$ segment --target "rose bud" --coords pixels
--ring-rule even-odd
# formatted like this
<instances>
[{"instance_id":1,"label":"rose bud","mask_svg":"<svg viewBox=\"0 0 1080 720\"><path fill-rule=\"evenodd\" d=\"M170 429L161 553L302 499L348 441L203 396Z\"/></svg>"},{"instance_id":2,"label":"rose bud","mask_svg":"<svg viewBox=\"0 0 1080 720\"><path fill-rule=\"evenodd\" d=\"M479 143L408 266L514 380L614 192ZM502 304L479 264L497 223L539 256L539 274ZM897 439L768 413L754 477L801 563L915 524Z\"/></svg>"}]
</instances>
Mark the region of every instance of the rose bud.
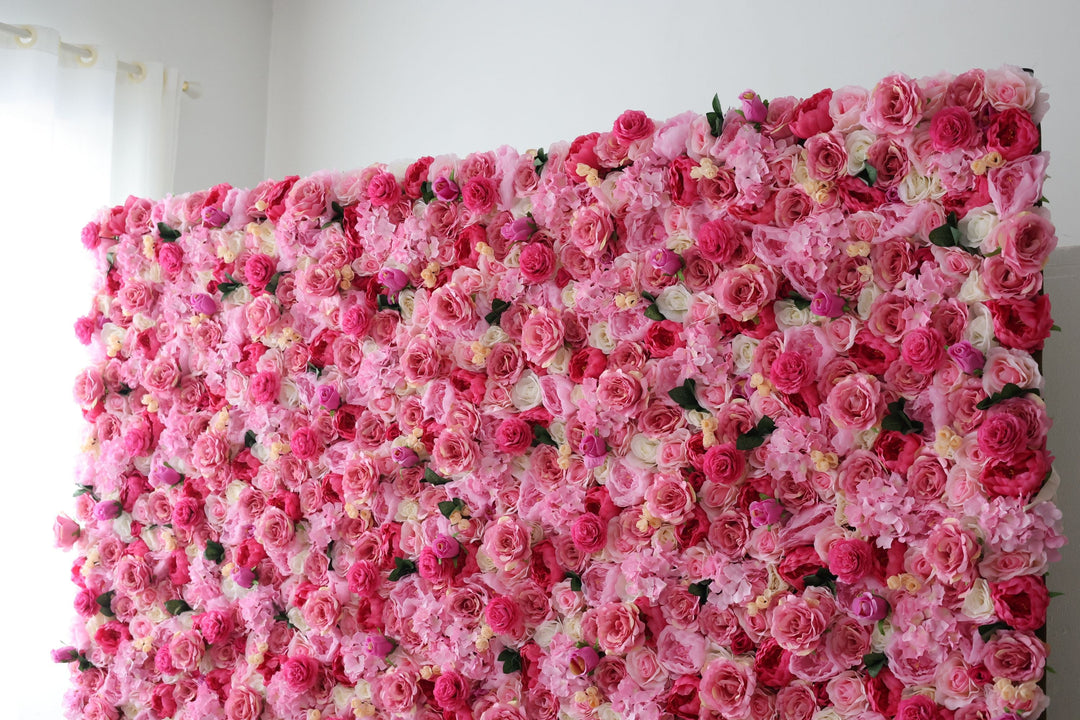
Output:
<instances>
[{"instance_id":1,"label":"rose bud","mask_svg":"<svg viewBox=\"0 0 1080 720\"><path fill-rule=\"evenodd\" d=\"M171 486L179 483L182 478L181 474L173 468L163 465L156 467L151 473L150 478L152 484L156 487L160 487Z\"/></svg>"},{"instance_id":2,"label":"rose bud","mask_svg":"<svg viewBox=\"0 0 1080 720\"><path fill-rule=\"evenodd\" d=\"M391 641L384 636L380 635L370 635L366 637L364 644L364 652L368 655L384 658L394 650L395 646Z\"/></svg>"},{"instance_id":3,"label":"rose bud","mask_svg":"<svg viewBox=\"0 0 1080 720\"><path fill-rule=\"evenodd\" d=\"M872 622L876 622L883 619L887 616L889 609L889 604L885 599L870 592L863 592L854 599L852 606L852 612L861 619Z\"/></svg>"},{"instance_id":4,"label":"rose bud","mask_svg":"<svg viewBox=\"0 0 1080 720\"><path fill-rule=\"evenodd\" d=\"M811 312L821 317L837 318L844 314L845 298L822 291L818 291L811 300L810 308Z\"/></svg>"},{"instance_id":5,"label":"rose bud","mask_svg":"<svg viewBox=\"0 0 1080 720\"><path fill-rule=\"evenodd\" d=\"M253 570L248 568L241 567L234 570L232 574L233 581L238 585L245 588L251 588L254 583L256 578Z\"/></svg>"},{"instance_id":6,"label":"rose bud","mask_svg":"<svg viewBox=\"0 0 1080 720\"><path fill-rule=\"evenodd\" d=\"M506 224L501 229L502 237L511 243L522 242L528 240L536 229L536 224L530 217L523 217Z\"/></svg>"},{"instance_id":7,"label":"rose bud","mask_svg":"<svg viewBox=\"0 0 1080 720\"><path fill-rule=\"evenodd\" d=\"M65 549L70 549L78 538L81 532L78 524L66 515L58 515L54 524L54 533L56 541L56 546Z\"/></svg>"},{"instance_id":8,"label":"rose bud","mask_svg":"<svg viewBox=\"0 0 1080 720\"><path fill-rule=\"evenodd\" d=\"M459 197L460 191L460 187L453 181L443 176L436 178L432 185L432 191L437 199L444 202L450 202L455 200Z\"/></svg>"},{"instance_id":9,"label":"rose bud","mask_svg":"<svg viewBox=\"0 0 1080 720\"><path fill-rule=\"evenodd\" d=\"M683 266L683 261L681 256L677 253L669 249L659 249L652 255L651 260L653 266L670 276L676 274Z\"/></svg>"},{"instance_id":10,"label":"rose bud","mask_svg":"<svg viewBox=\"0 0 1080 720\"><path fill-rule=\"evenodd\" d=\"M120 502L115 500L105 500L96 505L94 511L95 517L100 521L107 521L117 518L122 512L122 506Z\"/></svg>"},{"instance_id":11,"label":"rose bud","mask_svg":"<svg viewBox=\"0 0 1080 720\"><path fill-rule=\"evenodd\" d=\"M585 465L589 468L594 468L602 465L607 452L607 446L605 441L597 435L587 435L582 439L581 446L581 451L585 459Z\"/></svg>"},{"instance_id":12,"label":"rose bud","mask_svg":"<svg viewBox=\"0 0 1080 720\"><path fill-rule=\"evenodd\" d=\"M79 655L78 651L73 646L65 646L67 647L51 650L52 659L54 663L68 663L73 662L78 659Z\"/></svg>"},{"instance_id":13,"label":"rose bud","mask_svg":"<svg viewBox=\"0 0 1080 720\"><path fill-rule=\"evenodd\" d=\"M340 396L338 391L333 385L325 384L318 387L316 393L319 404L325 407L329 410L337 410L341 403Z\"/></svg>"},{"instance_id":14,"label":"rose bud","mask_svg":"<svg viewBox=\"0 0 1080 720\"><path fill-rule=\"evenodd\" d=\"M768 111L766 106L759 95L751 90L745 90L739 97L742 103L742 111L746 119L751 122L760 123L766 120Z\"/></svg>"},{"instance_id":15,"label":"rose bud","mask_svg":"<svg viewBox=\"0 0 1080 720\"><path fill-rule=\"evenodd\" d=\"M599 656L596 650L590 646L586 646L577 649L572 653L569 664L570 671L573 675L578 676L591 672L595 668L599 661Z\"/></svg>"},{"instance_id":16,"label":"rose bud","mask_svg":"<svg viewBox=\"0 0 1080 720\"><path fill-rule=\"evenodd\" d=\"M228 222L229 217L226 213L219 209L213 206L202 209L202 218L203 224L212 227L221 227Z\"/></svg>"},{"instance_id":17,"label":"rose bud","mask_svg":"<svg viewBox=\"0 0 1080 720\"><path fill-rule=\"evenodd\" d=\"M190 308L196 313L206 315L210 315L214 313L216 309L216 304L213 298L207 294L197 294L191 296L189 299Z\"/></svg>"},{"instance_id":18,"label":"rose bud","mask_svg":"<svg viewBox=\"0 0 1080 720\"><path fill-rule=\"evenodd\" d=\"M456 557L460 551L460 543L452 537L444 534L439 534L435 539L432 545L432 550L439 559L450 559Z\"/></svg>"},{"instance_id":19,"label":"rose bud","mask_svg":"<svg viewBox=\"0 0 1080 720\"><path fill-rule=\"evenodd\" d=\"M408 285L409 281L408 277L402 270L394 268L384 267L378 272L377 277L378 281L386 287L389 295L394 296Z\"/></svg>"},{"instance_id":20,"label":"rose bud","mask_svg":"<svg viewBox=\"0 0 1080 720\"><path fill-rule=\"evenodd\" d=\"M969 342L965 340L952 345L948 349L947 353L956 363L961 370L966 373L971 374L983 368L985 363L985 356L979 349L975 347Z\"/></svg>"},{"instance_id":21,"label":"rose bud","mask_svg":"<svg viewBox=\"0 0 1080 720\"><path fill-rule=\"evenodd\" d=\"M749 507L751 524L756 528L771 525L777 523L783 515L784 507L777 500L769 498L752 502Z\"/></svg>"},{"instance_id":22,"label":"rose bud","mask_svg":"<svg viewBox=\"0 0 1080 720\"><path fill-rule=\"evenodd\" d=\"M419 463L420 459L417 453L407 446L398 446L393 449L392 454L392 459L402 467L407 468L413 467Z\"/></svg>"}]
</instances>

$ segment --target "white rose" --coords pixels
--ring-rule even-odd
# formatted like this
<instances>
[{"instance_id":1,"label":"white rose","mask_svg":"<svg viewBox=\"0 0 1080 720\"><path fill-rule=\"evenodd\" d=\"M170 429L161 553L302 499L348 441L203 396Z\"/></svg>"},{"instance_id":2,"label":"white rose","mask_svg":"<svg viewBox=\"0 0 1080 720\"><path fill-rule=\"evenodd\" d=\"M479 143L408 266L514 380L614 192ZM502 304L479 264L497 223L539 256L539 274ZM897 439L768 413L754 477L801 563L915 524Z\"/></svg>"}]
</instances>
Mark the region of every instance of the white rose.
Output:
<instances>
[{"instance_id":1,"label":"white rose","mask_svg":"<svg viewBox=\"0 0 1080 720\"><path fill-rule=\"evenodd\" d=\"M999 220L993 205L988 205L969 211L967 215L959 221L958 226L961 233L961 239L964 245L970 247L978 247L998 224Z\"/></svg>"},{"instance_id":2,"label":"white rose","mask_svg":"<svg viewBox=\"0 0 1080 720\"><path fill-rule=\"evenodd\" d=\"M637 434L631 440L630 447L632 455L645 464L655 465L660 443L659 439L653 439L641 434Z\"/></svg>"},{"instance_id":3,"label":"white rose","mask_svg":"<svg viewBox=\"0 0 1080 720\"><path fill-rule=\"evenodd\" d=\"M576 642L582 640L582 615L576 614L564 619L562 624L564 633L569 637Z\"/></svg>"},{"instance_id":4,"label":"white rose","mask_svg":"<svg viewBox=\"0 0 1080 720\"><path fill-rule=\"evenodd\" d=\"M735 336L732 342L733 361L737 372L741 374L746 372L750 369L759 341L741 334Z\"/></svg>"},{"instance_id":5,"label":"white rose","mask_svg":"<svg viewBox=\"0 0 1080 720\"><path fill-rule=\"evenodd\" d=\"M569 282L563 289L561 292L561 299L564 306L569 309L574 307L576 302L576 288L574 282Z\"/></svg>"},{"instance_id":6,"label":"white rose","mask_svg":"<svg viewBox=\"0 0 1080 720\"><path fill-rule=\"evenodd\" d=\"M812 720L843 720L840 714L833 708L824 708L819 710L813 715Z\"/></svg>"},{"instance_id":7,"label":"white rose","mask_svg":"<svg viewBox=\"0 0 1080 720\"><path fill-rule=\"evenodd\" d=\"M497 325L491 325L480 338L480 343L484 346L490 348L497 344L505 342L509 340L509 336L502 328Z\"/></svg>"},{"instance_id":8,"label":"white rose","mask_svg":"<svg viewBox=\"0 0 1080 720\"><path fill-rule=\"evenodd\" d=\"M874 134L866 130L854 130L845 137L845 145L848 156L847 173L855 176L864 169L868 149L877 138Z\"/></svg>"},{"instance_id":9,"label":"white rose","mask_svg":"<svg viewBox=\"0 0 1080 720\"><path fill-rule=\"evenodd\" d=\"M967 340L975 347L984 353L988 353L993 343L993 326L992 317L988 309L982 304L969 305L969 318L965 334Z\"/></svg>"},{"instance_id":10,"label":"white rose","mask_svg":"<svg viewBox=\"0 0 1080 720\"><path fill-rule=\"evenodd\" d=\"M240 305L244 305L250 303L254 299L246 285L242 285L235 290L227 295L226 299L230 302Z\"/></svg>"},{"instance_id":11,"label":"white rose","mask_svg":"<svg viewBox=\"0 0 1080 720\"><path fill-rule=\"evenodd\" d=\"M537 376L531 371L525 371L511 390L511 401L518 410L522 411L531 409L540 405L542 398L541 388Z\"/></svg>"},{"instance_id":12,"label":"white rose","mask_svg":"<svg viewBox=\"0 0 1080 720\"><path fill-rule=\"evenodd\" d=\"M290 555L288 562L289 562L289 567L292 573L297 575L302 574L306 559L310 552L310 548L305 548L305 549L297 553Z\"/></svg>"},{"instance_id":13,"label":"white rose","mask_svg":"<svg viewBox=\"0 0 1080 720\"><path fill-rule=\"evenodd\" d=\"M908 205L913 205L932 197L934 181L912 169L901 181L897 189L900 200Z\"/></svg>"},{"instance_id":14,"label":"white rose","mask_svg":"<svg viewBox=\"0 0 1080 720\"><path fill-rule=\"evenodd\" d=\"M596 714L599 720L622 720L622 715L615 711L611 703L605 702L596 709Z\"/></svg>"},{"instance_id":15,"label":"white rose","mask_svg":"<svg viewBox=\"0 0 1080 720\"><path fill-rule=\"evenodd\" d=\"M683 285L677 284L665 288L657 298L657 304L660 311L666 318L679 323L684 322L692 300L692 295Z\"/></svg>"},{"instance_id":16,"label":"white rose","mask_svg":"<svg viewBox=\"0 0 1080 720\"><path fill-rule=\"evenodd\" d=\"M881 292L876 284L871 283L864 287L859 296L856 309L858 317L863 320L868 319L874 301Z\"/></svg>"},{"instance_id":17,"label":"white rose","mask_svg":"<svg viewBox=\"0 0 1080 720\"><path fill-rule=\"evenodd\" d=\"M552 619L541 624L536 628L533 640L541 647L547 648L554 638L554 636L562 631L561 623Z\"/></svg>"},{"instance_id":18,"label":"white rose","mask_svg":"<svg viewBox=\"0 0 1080 720\"><path fill-rule=\"evenodd\" d=\"M963 302L969 303L982 303L990 299L986 293L978 270L973 270L964 282L956 297Z\"/></svg>"},{"instance_id":19,"label":"white rose","mask_svg":"<svg viewBox=\"0 0 1080 720\"><path fill-rule=\"evenodd\" d=\"M802 326L808 323L812 317L808 307L801 309L791 300L779 300L774 303L774 311L777 323L781 328L796 327Z\"/></svg>"},{"instance_id":20,"label":"white rose","mask_svg":"<svg viewBox=\"0 0 1080 720\"><path fill-rule=\"evenodd\" d=\"M616 340L609 334L607 321L600 321L590 326L589 333L589 341L590 345L597 348L609 355L614 350L617 344Z\"/></svg>"},{"instance_id":21,"label":"white rose","mask_svg":"<svg viewBox=\"0 0 1080 720\"><path fill-rule=\"evenodd\" d=\"M961 611L964 615L979 623L988 622L994 615L993 604L988 583L984 578L978 578L973 582L972 586L964 596L964 601Z\"/></svg>"},{"instance_id":22,"label":"white rose","mask_svg":"<svg viewBox=\"0 0 1080 720\"><path fill-rule=\"evenodd\" d=\"M404 522L418 519L419 505L415 499L411 498L403 498L398 505L396 514L394 520L397 522Z\"/></svg>"},{"instance_id":23,"label":"white rose","mask_svg":"<svg viewBox=\"0 0 1080 720\"><path fill-rule=\"evenodd\" d=\"M412 322L413 315L415 311L415 291L411 289L406 289L398 293L398 303L401 308L401 316L403 321L408 324Z\"/></svg>"},{"instance_id":24,"label":"white rose","mask_svg":"<svg viewBox=\"0 0 1080 720\"><path fill-rule=\"evenodd\" d=\"M554 419L548 426L548 431L553 440L561 444L565 442L565 423Z\"/></svg>"},{"instance_id":25,"label":"white rose","mask_svg":"<svg viewBox=\"0 0 1080 720\"><path fill-rule=\"evenodd\" d=\"M156 321L151 317L144 315L141 313L136 313L132 319L132 326L139 331L144 331L156 325Z\"/></svg>"},{"instance_id":26,"label":"white rose","mask_svg":"<svg viewBox=\"0 0 1080 720\"><path fill-rule=\"evenodd\" d=\"M668 238L666 245L668 249L670 249L675 252L681 254L691 247L693 244L693 239L681 232Z\"/></svg>"},{"instance_id":27,"label":"white rose","mask_svg":"<svg viewBox=\"0 0 1080 720\"><path fill-rule=\"evenodd\" d=\"M279 399L284 406L294 409L300 407L301 401L301 396L300 391L295 382L290 378L283 378L279 395Z\"/></svg>"},{"instance_id":28,"label":"white rose","mask_svg":"<svg viewBox=\"0 0 1080 720\"><path fill-rule=\"evenodd\" d=\"M558 375L567 375L569 363L572 357L572 353L567 347L562 346L555 354L552 360L547 364L546 369L549 374Z\"/></svg>"},{"instance_id":29,"label":"white rose","mask_svg":"<svg viewBox=\"0 0 1080 720\"><path fill-rule=\"evenodd\" d=\"M496 570L496 566L489 556L482 550L481 550L476 553L477 566L483 573L494 573Z\"/></svg>"}]
</instances>

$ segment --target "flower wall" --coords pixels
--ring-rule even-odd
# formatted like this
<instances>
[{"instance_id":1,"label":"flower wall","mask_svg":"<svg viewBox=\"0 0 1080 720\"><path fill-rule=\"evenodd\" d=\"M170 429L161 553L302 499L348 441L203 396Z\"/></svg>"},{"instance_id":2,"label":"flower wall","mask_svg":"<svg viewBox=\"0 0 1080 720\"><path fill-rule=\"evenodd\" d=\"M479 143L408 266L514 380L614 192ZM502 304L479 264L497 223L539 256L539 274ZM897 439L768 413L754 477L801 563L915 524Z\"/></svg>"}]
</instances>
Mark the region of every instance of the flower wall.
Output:
<instances>
[{"instance_id":1,"label":"flower wall","mask_svg":"<svg viewBox=\"0 0 1080 720\"><path fill-rule=\"evenodd\" d=\"M57 518L57 542L75 550L75 642L53 654L73 672L65 707L70 718L341 720L366 717L507 720L570 718L724 718L962 720L1037 717L1048 703L1037 683L1046 671L1046 571L1062 545L1037 354L1053 326L1040 272L1057 242L1041 196L1047 163L1038 128L1046 99L1029 73L1008 67L917 79L894 74L868 90L850 87L764 101L753 92L660 122L628 110L608 129L527 153L506 149L264 183L249 191L225 186L166 200L135 199L101 212L82 234L101 271L92 310L75 325L94 358L75 386L88 425L73 514Z\"/></svg>"}]
</instances>

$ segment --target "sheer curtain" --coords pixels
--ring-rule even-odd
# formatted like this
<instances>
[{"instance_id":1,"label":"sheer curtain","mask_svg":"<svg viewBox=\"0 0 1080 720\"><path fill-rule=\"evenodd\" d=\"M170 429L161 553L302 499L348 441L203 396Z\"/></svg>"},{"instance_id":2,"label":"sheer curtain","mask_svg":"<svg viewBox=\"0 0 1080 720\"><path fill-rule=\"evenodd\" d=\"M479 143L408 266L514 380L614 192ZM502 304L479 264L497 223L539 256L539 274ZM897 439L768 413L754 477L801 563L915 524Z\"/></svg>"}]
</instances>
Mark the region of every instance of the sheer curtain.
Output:
<instances>
[{"instance_id":1,"label":"sheer curtain","mask_svg":"<svg viewBox=\"0 0 1080 720\"><path fill-rule=\"evenodd\" d=\"M155 63L143 63L141 78L118 72L116 54L98 46L88 60L61 48L57 31L36 26L27 40L0 30L0 241L5 253L0 293L6 310L0 364L4 385L0 439L0 476L3 488L0 542L4 557L0 604L6 651L0 654L0 716L19 719L60 718L62 696L68 685L68 667L52 665L49 650L69 643L74 589L68 572L77 555L54 549L52 526L58 512L73 508L74 466L82 441L83 421L70 393L75 375L89 359L73 332L74 320L89 310L94 272L90 257L80 244L80 230L101 206L122 203L128 194L159 197L170 191L175 160L180 86L176 71Z\"/></svg>"}]
</instances>

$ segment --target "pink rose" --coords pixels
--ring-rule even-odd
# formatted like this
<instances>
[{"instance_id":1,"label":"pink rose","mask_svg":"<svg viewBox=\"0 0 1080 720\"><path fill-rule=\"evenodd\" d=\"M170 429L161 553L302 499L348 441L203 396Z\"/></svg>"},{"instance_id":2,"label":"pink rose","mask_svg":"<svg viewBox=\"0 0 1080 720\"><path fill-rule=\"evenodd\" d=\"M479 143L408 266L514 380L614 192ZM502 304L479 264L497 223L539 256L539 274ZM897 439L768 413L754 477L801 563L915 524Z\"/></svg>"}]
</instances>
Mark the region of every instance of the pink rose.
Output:
<instances>
[{"instance_id":1,"label":"pink rose","mask_svg":"<svg viewBox=\"0 0 1080 720\"><path fill-rule=\"evenodd\" d=\"M429 304L430 319L441 329L457 332L471 328L476 322L475 306L469 295L456 285L444 285L433 292L430 297Z\"/></svg>"},{"instance_id":2,"label":"pink rose","mask_svg":"<svg viewBox=\"0 0 1080 720\"><path fill-rule=\"evenodd\" d=\"M1042 215L1032 212L1022 212L1005 219L993 229L984 244L993 249L1000 248L1002 257L1008 266L1018 273L1029 274L1042 271L1050 254L1057 247L1057 240L1053 225Z\"/></svg>"},{"instance_id":3,"label":"pink rose","mask_svg":"<svg viewBox=\"0 0 1080 720\"><path fill-rule=\"evenodd\" d=\"M986 359L984 354L969 342L965 340L953 345L949 347L948 354L957 364L963 372L970 374L983 369Z\"/></svg>"},{"instance_id":4,"label":"pink rose","mask_svg":"<svg viewBox=\"0 0 1080 720\"><path fill-rule=\"evenodd\" d=\"M319 664L317 660L307 655L296 655L288 658L281 666L279 672L286 686L290 692L298 694L304 693L313 688L318 680L319 670Z\"/></svg>"},{"instance_id":5,"label":"pink rose","mask_svg":"<svg viewBox=\"0 0 1080 720\"><path fill-rule=\"evenodd\" d=\"M74 520L62 514L57 516L54 525L54 534L56 546L66 550L71 548L79 537L81 532L80 527Z\"/></svg>"},{"instance_id":6,"label":"pink rose","mask_svg":"<svg viewBox=\"0 0 1080 720\"><path fill-rule=\"evenodd\" d=\"M748 664L721 657L712 660L703 669L699 686L700 695L702 704L726 717L744 717L748 712L752 696L757 684L756 677Z\"/></svg>"},{"instance_id":7,"label":"pink rose","mask_svg":"<svg viewBox=\"0 0 1080 720\"><path fill-rule=\"evenodd\" d=\"M367 198L373 207L387 207L398 202L402 195L402 190L393 173L387 172L378 172L370 181L366 189Z\"/></svg>"},{"instance_id":8,"label":"pink rose","mask_svg":"<svg viewBox=\"0 0 1080 720\"><path fill-rule=\"evenodd\" d=\"M990 195L999 216L1005 218L1017 214L1033 205L1041 198L1048 160L1046 154L1025 156L999 167L990 169L988 173Z\"/></svg>"},{"instance_id":9,"label":"pink rose","mask_svg":"<svg viewBox=\"0 0 1080 720\"><path fill-rule=\"evenodd\" d=\"M557 311L545 307L534 312L523 324L521 335L521 348L527 359L534 364L545 368L554 358L557 351L562 348L565 332L565 326Z\"/></svg>"},{"instance_id":10,"label":"pink rose","mask_svg":"<svg viewBox=\"0 0 1080 720\"><path fill-rule=\"evenodd\" d=\"M857 538L842 538L830 543L828 551L828 561L829 571L835 575L840 582L850 585L856 583L871 571L874 565L871 545L867 541Z\"/></svg>"},{"instance_id":11,"label":"pink rose","mask_svg":"<svg viewBox=\"0 0 1080 720\"><path fill-rule=\"evenodd\" d=\"M301 427L292 433L290 440L290 447L294 456L301 460L309 460L318 456L320 448L320 444L317 436L312 428L308 427Z\"/></svg>"},{"instance_id":12,"label":"pink rose","mask_svg":"<svg viewBox=\"0 0 1080 720\"><path fill-rule=\"evenodd\" d=\"M501 421L495 433L495 443L500 452L508 453L514 455L520 455L526 452L532 444L533 438L533 433L531 425L519 417L514 416Z\"/></svg>"},{"instance_id":13,"label":"pink rose","mask_svg":"<svg viewBox=\"0 0 1080 720\"><path fill-rule=\"evenodd\" d=\"M477 215L484 215L491 211L495 206L498 200L498 188L489 177L477 176L467 181L462 188L462 201L466 208Z\"/></svg>"},{"instance_id":14,"label":"pink rose","mask_svg":"<svg viewBox=\"0 0 1080 720\"><path fill-rule=\"evenodd\" d=\"M770 620L770 632L780 647L796 654L807 654L816 647L835 611L835 607L830 597L826 597L829 591L819 591L815 588L807 588L802 595L786 595L781 598L772 612Z\"/></svg>"},{"instance_id":15,"label":"pink rose","mask_svg":"<svg viewBox=\"0 0 1080 720\"><path fill-rule=\"evenodd\" d=\"M926 374L931 374L936 371L944 359L946 350L944 337L938 330L931 328L918 328L907 333L901 343L901 355L916 371Z\"/></svg>"},{"instance_id":16,"label":"pink rose","mask_svg":"<svg viewBox=\"0 0 1080 720\"><path fill-rule=\"evenodd\" d=\"M702 469L707 479L722 486L728 486L742 478L745 468L745 457L743 453L735 448L734 444L729 443L710 447L704 455Z\"/></svg>"},{"instance_id":17,"label":"pink rose","mask_svg":"<svg viewBox=\"0 0 1080 720\"><path fill-rule=\"evenodd\" d=\"M836 133L820 133L809 138L805 146L807 154L807 172L815 179L825 181L834 180L847 173L848 157L843 138Z\"/></svg>"},{"instance_id":18,"label":"pink rose","mask_svg":"<svg viewBox=\"0 0 1080 720\"><path fill-rule=\"evenodd\" d=\"M526 245L522 250L519 257L519 266L524 280L529 283L542 283L547 281L555 271L556 263L556 257L550 246L545 243L535 242Z\"/></svg>"},{"instance_id":19,"label":"pink rose","mask_svg":"<svg viewBox=\"0 0 1080 720\"><path fill-rule=\"evenodd\" d=\"M696 245L702 257L720 266L725 265L739 247L742 240L742 235L731 222L721 219L715 219L707 222L698 227L696 235Z\"/></svg>"},{"instance_id":20,"label":"pink rose","mask_svg":"<svg viewBox=\"0 0 1080 720\"><path fill-rule=\"evenodd\" d=\"M507 516L501 516L497 522L489 524L484 532L481 548L495 566L513 577L521 577L527 570L530 557L531 535L528 529L517 521Z\"/></svg>"},{"instance_id":21,"label":"pink rose","mask_svg":"<svg viewBox=\"0 0 1080 720\"><path fill-rule=\"evenodd\" d=\"M930 130L931 141L935 150L946 153L956 149L965 149L970 147L978 141L980 137L979 131L970 112L962 107L952 106L943 109L934 115L931 121Z\"/></svg>"},{"instance_id":22,"label":"pink rose","mask_svg":"<svg viewBox=\"0 0 1080 720\"><path fill-rule=\"evenodd\" d=\"M776 289L776 281L772 271L752 265L745 265L722 272L716 284L716 297L721 311L739 322L747 322L756 317L765 305L773 301Z\"/></svg>"},{"instance_id":23,"label":"pink rose","mask_svg":"<svg viewBox=\"0 0 1080 720\"><path fill-rule=\"evenodd\" d=\"M570 241L589 258L596 258L601 255L615 229L611 214L605 209L596 205L589 205L580 209L574 214L571 225ZM564 256L563 261L567 265L567 260Z\"/></svg>"},{"instance_id":24,"label":"pink rose","mask_svg":"<svg viewBox=\"0 0 1080 720\"><path fill-rule=\"evenodd\" d=\"M257 720L263 710L263 701L260 695L247 687L234 685L229 690L229 694L224 706L226 720Z\"/></svg>"},{"instance_id":25,"label":"pink rose","mask_svg":"<svg viewBox=\"0 0 1080 720\"><path fill-rule=\"evenodd\" d=\"M574 544L582 553L594 553L603 550L607 541L606 522L602 521L600 517L594 513L585 512L576 519L571 527L571 535Z\"/></svg>"},{"instance_id":26,"label":"pink rose","mask_svg":"<svg viewBox=\"0 0 1080 720\"><path fill-rule=\"evenodd\" d=\"M884 598L869 592L863 592L854 599L851 609L855 616L865 621L872 622L876 622L885 618L889 611L889 604Z\"/></svg>"},{"instance_id":27,"label":"pink rose","mask_svg":"<svg viewBox=\"0 0 1080 720\"><path fill-rule=\"evenodd\" d=\"M989 149L1000 153L1005 160L1015 160L1030 154L1039 145L1040 133L1028 112L1015 108L1008 108L994 117L986 131L987 143Z\"/></svg>"},{"instance_id":28,"label":"pink rose","mask_svg":"<svg viewBox=\"0 0 1080 720\"><path fill-rule=\"evenodd\" d=\"M500 595L493 598L488 604L484 611L484 616L487 623L496 634L503 635L516 639L524 633L525 626L521 612L517 604L512 598Z\"/></svg>"},{"instance_id":29,"label":"pink rose","mask_svg":"<svg viewBox=\"0 0 1080 720\"><path fill-rule=\"evenodd\" d=\"M881 396L879 382L872 376L861 373L854 373L843 378L832 388L827 399L831 419L838 427L858 431L865 430L877 424L882 413L884 402Z\"/></svg>"},{"instance_id":30,"label":"pink rose","mask_svg":"<svg viewBox=\"0 0 1080 720\"><path fill-rule=\"evenodd\" d=\"M829 112L829 108L833 92L830 88L819 92L808 98L795 107L791 115L790 126L792 132L797 138L807 139L819 133L828 132L833 128L833 121Z\"/></svg>"},{"instance_id":31,"label":"pink rose","mask_svg":"<svg viewBox=\"0 0 1080 720\"><path fill-rule=\"evenodd\" d=\"M676 526L688 517L696 506L693 489L684 481L663 475L654 478L646 492L645 507L653 516Z\"/></svg>"},{"instance_id":32,"label":"pink rose","mask_svg":"<svg viewBox=\"0 0 1080 720\"><path fill-rule=\"evenodd\" d=\"M1001 630L984 646L983 661L991 675L996 678L1002 677L1014 682L1036 682L1043 678L1047 649L1045 644L1027 632Z\"/></svg>"},{"instance_id":33,"label":"pink rose","mask_svg":"<svg viewBox=\"0 0 1080 720\"><path fill-rule=\"evenodd\" d=\"M902 134L911 131L922 117L922 98L917 84L905 75L897 74L882 79L874 88L862 117L863 125L874 132L886 134Z\"/></svg>"},{"instance_id":34,"label":"pink rose","mask_svg":"<svg viewBox=\"0 0 1080 720\"><path fill-rule=\"evenodd\" d=\"M446 710L455 710L463 707L467 704L471 691L469 681L460 673L454 670L446 669L438 677L435 681L432 693L433 699L439 708Z\"/></svg>"},{"instance_id":35,"label":"pink rose","mask_svg":"<svg viewBox=\"0 0 1080 720\"><path fill-rule=\"evenodd\" d=\"M626 110L615 121L612 132L621 143L626 144L649 137L654 133L655 124L644 112L632 110Z\"/></svg>"},{"instance_id":36,"label":"pink rose","mask_svg":"<svg viewBox=\"0 0 1080 720\"><path fill-rule=\"evenodd\" d=\"M958 583L973 570L978 559L981 549L977 538L973 532L960 526L957 522L947 520L936 525L927 536L924 554L936 577L944 583L951 584Z\"/></svg>"},{"instance_id":37,"label":"pink rose","mask_svg":"<svg viewBox=\"0 0 1080 720\"><path fill-rule=\"evenodd\" d=\"M782 392L792 394L799 392L811 379L810 374L810 365L805 357L797 351L785 351L780 353L772 363L769 373L769 379L776 388Z\"/></svg>"},{"instance_id":38,"label":"pink rose","mask_svg":"<svg viewBox=\"0 0 1080 720\"><path fill-rule=\"evenodd\" d=\"M608 653L625 654L641 640L645 629L636 606L630 603L610 602L597 607L594 611L596 626L597 641L601 649Z\"/></svg>"},{"instance_id":39,"label":"pink rose","mask_svg":"<svg viewBox=\"0 0 1080 720\"><path fill-rule=\"evenodd\" d=\"M985 455L996 460L1007 461L1025 449L1028 441L1025 427L1020 418L1007 412L991 412L980 426L977 435L979 448Z\"/></svg>"},{"instance_id":40,"label":"pink rose","mask_svg":"<svg viewBox=\"0 0 1080 720\"><path fill-rule=\"evenodd\" d=\"M622 370L607 369L601 374L598 380L596 398L603 410L613 417L628 417L638 413L648 396L642 380L638 374L631 374Z\"/></svg>"},{"instance_id":41,"label":"pink rose","mask_svg":"<svg viewBox=\"0 0 1080 720\"><path fill-rule=\"evenodd\" d=\"M260 253L255 253L247 257L244 266L244 281L252 289L262 290L266 288L276 271L277 263L275 259Z\"/></svg>"},{"instance_id":42,"label":"pink rose","mask_svg":"<svg viewBox=\"0 0 1080 720\"><path fill-rule=\"evenodd\" d=\"M248 397L253 404L265 404L273 402L277 399L281 386L281 379L278 372L272 370L258 373L251 377L248 387Z\"/></svg>"}]
</instances>

